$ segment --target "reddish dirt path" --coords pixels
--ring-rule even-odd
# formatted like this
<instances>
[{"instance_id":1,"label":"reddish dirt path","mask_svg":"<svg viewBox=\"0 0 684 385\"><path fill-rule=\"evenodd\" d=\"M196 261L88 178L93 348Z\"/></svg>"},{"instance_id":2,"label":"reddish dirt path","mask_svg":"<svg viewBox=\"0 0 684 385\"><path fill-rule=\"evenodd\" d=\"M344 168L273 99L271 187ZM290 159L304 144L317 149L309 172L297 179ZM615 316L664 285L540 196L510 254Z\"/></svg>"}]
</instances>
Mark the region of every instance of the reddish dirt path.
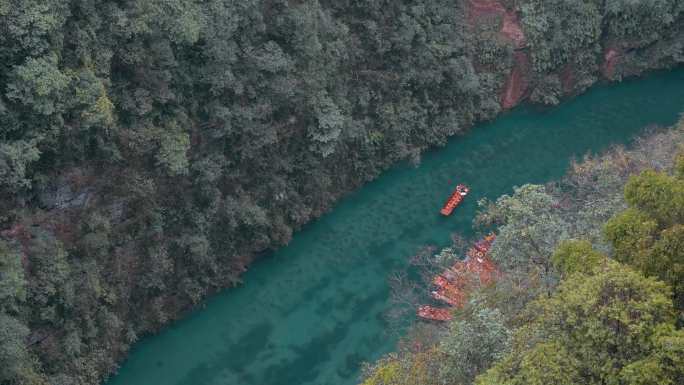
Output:
<instances>
[{"instance_id":1,"label":"reddish dirt path","mask_svg":"<svg viewBox=\"0 0 684 385\"><path fill-rule=\"evenodd\" d=\"M504 110L509 109L519 104L527 92L529 84L528 85L527 74L529 71L529 61L526 54L522 52L514 52L514 66L505 84L501 97L501 105Z\"/></svg>"},{"instance_id":2,"label":"reddish dirt path","mask_svg":"<svg viewBox=\"0 0 684 385\"><path fill-rule=\"evenodd\" d=\"M468 14L469 22L473 23L478 19L485 17L489 17L498 15L506 12L506 10L501 3L495 0L468 0Z\"/></svg>"},{"instance_id":3,"label":"reddish dirt path","mask_svg":"<svg viewBox=\"0 0 684 385\"><path fill-rule=\"evenodd\" d=\"M518 49L522 48L526 45L525 36L520 24L517 14L513 11L508 11L504 14L503 25L501 32L506 37L513 42L515 48Z\"/></svg>"}]
</instances>

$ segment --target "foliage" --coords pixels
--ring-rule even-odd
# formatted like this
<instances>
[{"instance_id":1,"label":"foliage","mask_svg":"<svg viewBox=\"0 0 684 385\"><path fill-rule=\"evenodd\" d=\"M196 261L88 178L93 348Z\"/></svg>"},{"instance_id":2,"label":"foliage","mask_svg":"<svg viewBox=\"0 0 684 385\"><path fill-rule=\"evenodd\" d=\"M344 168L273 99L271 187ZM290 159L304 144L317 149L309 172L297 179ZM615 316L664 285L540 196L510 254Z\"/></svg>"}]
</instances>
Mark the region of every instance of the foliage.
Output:
<instances>
[{"instance_id":1,"label":"foliage","mask_svg":"<svg viewBox=\"0 0 684 385\"><path fill-rule=\"evenodd\" d=\"M605 259L605 256L594 250L591 243L585 240L570 240L560 242L554 253L551 257L552 264L559 271L561 275L566 276L577 273L582 273L586 274L597 268Z\"/></svg>"},{"instance_id":2,"label":"foliage","mask_svg":"<svg viewBox=\"0 0 684 385\"><path fill-rule=\"evenodd\" d=\"M623 369L651 356L661 354L659 350L659 339L662 332L672 336L673 311L669 288L665 284L643 276L627 267L612 262L595 270L592 275L576 274L569 277L560 285L557 292L549 298L542 298L530 304L527 310L530 315L529 323L516 331L514 347L510 354L477 379L476 384L512 384L589 383L618 384L621 378L630 377Z\"/></svg>"},{"instance_id":3,"label":"foliage","mask_svg":"<svg viewBox=\"0 0 684 385\"><path fill-rule=\"evenodd\" d=\"M472 383L475 377L507 352L509 347L510 331L505 325L505 316L497 309L480 308L476 304L473 314L463 318L454 320L449 326L449 330L439 344L439 350L444 356L440 359L438 373L442 383L448 383L467 384Z\"/></svg>"},{"instance_id":4,"label":"foliage","mask_svg":"<svg viewBox=\"0 0 684 385\"><path fill-rule=\"evenodd\" d=\"M684 179L684 152L682 152L677 155L675 163L675 168L674 172L676 177L681 180L682 179Z\"/></svg>"},{"instance_id":5,"label":"foliage","mask_svg":"<svg viewBox=\"0 0 684 385\"><path fill-rule=\"evenodd\" d=\"M399 366L398 362L394 361L390 359L384 359L386 360L376 363L375 367L371 369L373 373L364 381L362 385L389 385L393 384L398 376Z\"/></svg>"},{"instance_id":6,"label":"foliage","mask_svg":"<svg viewBox=\"0 0 684 385\"><path fill-rule=\"evenodd\" d=\"M679 12L682 11L681 5L675 0L650 0L642 3L637 3L629 1L612 1L606 3L605 14L609 17L608 30L612 35L638 41L642 44L647 44L653 42L670 25L675 22Z\"/></svg>"},{"instance_id":7,"label":"foliage","mask_svg":"<svg viewBox=\"0 0 684 385\"><path fill-rule=\"evenodd\" d=\"M10 143L0 143L0 190L17 191L30 186L30 179L27 178L27 169L29 165L39 159L40 154L39 150L35 147L35 143L20 140Z\"/></svg>"},{"instance_id":8,"label":"foliage","mask_svg":"<svg viewBox=\"0 0 684 385\"><path fill-rule=\"evenodd\" d=\"M607 238L611 241L616 252L617 257L623 262L634 264L639 262L643 257L643 250L648 248L652 245L654 236L657 231L657 223L646 214L636 209L629 209L607 222L605 230Z\"/></svg>"},{"instance_id":9,"label":"foliage","mask_svg":"<svg viewBox=\"0 0 684 385\"><path fill-rule=\"evenodd\" d=\"M16 101L27 107L31 108L35 113L42 115L52 115L63 108L60 104L63 102L64 93L69 83L69 78L59 70L56 56L49 56L45 58L28 58L25 64L15 67L14 73L10 74L11 80L7 87L6 97L11 101Z\"/></svg>"},{"instance_id":10,"label":"foliage","mask_svg":"<svg viewBox=\"0 0 684 385\"><path fill-rule=\"evenodd\" d=\"M498 224L497 238L490 251L493 260L499 264L506 271L520 276L533 274L539 276L543 286L548 292L558 278L551 262L551 256L557 243L561 240L569 238L570 224L564 220L561 212L557 207L557 201L553 196L546 192L544 186L534 185L525 185L521 187L516 187L512 196L505 195L497 199L495 203L487 206L487 202L480 202L481 207L486 208L476 221L482 224Z\"/></svg>"},{"instance_id":11,"label":"foliage","mask_svg":"<svg viewBox=\"0 0 684 385\"><path fill-rule=\"evenodd\" d=\"M0 362L2 362L2 366L0 366L0 382L4 384L29 384L23 380L27 378L33 377L30 358L24 342L29 333L29 329L17 319L6 314L0 310Z\"/></svg>"},{"instance_id":12,"label":"foliage","mask_svg":"<svg viewBox=\"0 0 684 385\"><path fill-rule=\"evenodd\" d=\"M544 73L551 69L558 68L567 63L572 63L596 66L596 56L589 54L596 49L600 41L602 16L600 9L600 3L596 1L548 1L536 0L522 3L520 7L523 25L532 53L532 62L536 71Z\"/></svg>"},{"instance_id":13,"label":"foliage","mask_svg":"<svg viewBox=\"0 0 684 385\"><path fill-rule=\"evenodd\" d=\"M17 251L13 250L4 242L0 241L0 311L15 312L18 310L18 305L25 300L26 294L26 284L23 267L21 264L21 256Z\"/></svg>"},{"instance_id":14,"label":"foliage","mask_svg":"<svg viewBox=\"0 0 684 385\"><path fill-rule=\"evenodd\" d=\"M662 173L651 171L644 171L643 173L630 179L625 188L625 198L629 205L644 212L652 218L656 219L662 225L666 225L684 222L684 182L671 177Z\"/></svg>"},{"instance_id":15,"label":"foliage","mask_svg":"<svg viewBox=\"0 0 684 385\"><path fill-rule=\"evenodd\" d=\"M674 292L675 304L680 309L684 309L684 239L684 181L676 175L672 176L666 173L649 170L631 178L625 187L625 196L630 208L610 220L606 225L605 231L616 252L616 258L639 269L647 275L657 277L672 285ZM675 174L681 165L679 157L675 164Z\"/></svg>"},{"instance_id":16,"label":"foliage","mask_svg":"<svg viewBox=\"0 0 684 385\"><path fill-rule=\"evenodd\" d=\"M671 328L665 328L656 338L652 354L645 358L627 365L622 371L621 379L625 384L634 385L643 385L656 383L666 385L674 385L684 382L684 330L671 330Z\"/></svg>"},{"instance_id":17,"label":"foliage","mask_svg":"<svg viewBox=\"0 0 684 385\"><path fill-rule=\"evenodd\" d=\"M430 374L434 369L431 367L434 365L436 356L435 351L409 353L407 357L389 356L379 361L375 366L365 369L369 374L361 385L424 385L433 383L433 378Z\"/></svg>"},{"instance_id":18,"label":"foliage","mask_svg":"<svg viewBox=\"0 0 684 385\"><path fill-rule=\"evenodd\" d=\"M504 361L477 378L476 384L481 385L524 385L544 385L549 384L572 385L580 381L577 359L569 354L565 348L559 343L553 341L540 343L530 349L521 357L513 363L513 357L509 356Z\"/></svg>"}]
</instances>

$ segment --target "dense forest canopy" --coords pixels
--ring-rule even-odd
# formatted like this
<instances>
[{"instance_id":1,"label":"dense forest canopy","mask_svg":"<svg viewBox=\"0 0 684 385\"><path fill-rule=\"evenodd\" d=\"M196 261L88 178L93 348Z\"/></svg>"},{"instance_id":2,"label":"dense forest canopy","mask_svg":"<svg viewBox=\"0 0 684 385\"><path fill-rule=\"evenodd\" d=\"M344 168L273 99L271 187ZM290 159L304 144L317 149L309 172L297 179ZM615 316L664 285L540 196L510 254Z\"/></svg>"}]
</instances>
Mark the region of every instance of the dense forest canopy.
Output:
<instances>
[{"instance_id":1,"label":"dense forest canopy","mask_svg":"<svg viewBox=\"0 0 684 385\"><path fill-rule=\"evenodd\" d=\"M396 160L419 157L420 151L527 98L549 105L585 89L603 76L612 80L684 61L683 2L674 0L630 1L489 1L403 0L399 1L121 0L0 0L0 342L0 384L95 384L108 373L140 334L157 328L216 289L239 283L239 275L256 254L286 243L297 228L329 208L333 200L370 179Z\"/></svg>"}]
</instances>

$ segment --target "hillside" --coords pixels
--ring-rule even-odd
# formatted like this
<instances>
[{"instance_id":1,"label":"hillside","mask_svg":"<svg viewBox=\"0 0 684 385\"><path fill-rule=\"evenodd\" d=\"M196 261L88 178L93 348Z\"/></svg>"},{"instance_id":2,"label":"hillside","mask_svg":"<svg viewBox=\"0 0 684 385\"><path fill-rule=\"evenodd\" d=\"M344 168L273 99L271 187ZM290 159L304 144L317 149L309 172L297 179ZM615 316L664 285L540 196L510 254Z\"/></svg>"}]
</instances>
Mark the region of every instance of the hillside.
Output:
<instances>
[{"instance_id":1,"label":"hillside","mask_svg":"<svg viewBox=\"0 0 684 385\"><path fill-rule=\"evenodd\" d=\"M119 1L85 0L57 1L9 0L0 2L0 86L0 235L0 358L13 364L0 368L0 384L94 384L113 371L138 336L158 329L216 290L240 283L240 275L256 256L289 242L293 232L328 209L338 198L371 179L399 159L419 160L420 152L525 100L553 105L603 79L616 80L648 70L675 66L684 60L684 3L677 1L634 2L500 1L487 0L355 1Z\"/></svg>"}]
</instances>

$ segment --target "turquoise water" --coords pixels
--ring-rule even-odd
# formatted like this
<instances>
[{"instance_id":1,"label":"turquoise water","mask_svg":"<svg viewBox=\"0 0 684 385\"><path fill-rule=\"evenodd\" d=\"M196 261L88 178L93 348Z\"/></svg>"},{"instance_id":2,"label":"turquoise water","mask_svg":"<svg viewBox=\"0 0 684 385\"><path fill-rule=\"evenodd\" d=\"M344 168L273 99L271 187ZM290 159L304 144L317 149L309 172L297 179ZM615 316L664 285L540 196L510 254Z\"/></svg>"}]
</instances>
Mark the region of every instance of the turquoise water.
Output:
<instances>
[{"instance_id":1,"label":"turquoise water","mask_svg":"<svg viewBox=\"0 0 684 385\"><path fill-rule=\"evenodd\" d=\"M648 124L671 125L684 108L684 68L614 85L597 87L557 108L542 110L524 106L490 123L480 125L464 136L453 138L447 146L427 153L418 167L401 164L338 203L333 211L295 235L291 244L257 263L244 277L246 284L211 298L204 309L196 311L157 335L146 338L136 345L117 375L107 385L351 385L358 380L360 363L374 359L393 349L397 337L387 333L384 315L388 307L388 276L394 271L404 269L408 258L425 245L446 246L453 231L468 234L478 198L494 198L511 191L514 185L544 182L561 177L572 158L603 150L615 143L625 143ZM437 212L457 182L469 183L472 192L451 217L443 218Z\"/></svg>"}]
</instances>

